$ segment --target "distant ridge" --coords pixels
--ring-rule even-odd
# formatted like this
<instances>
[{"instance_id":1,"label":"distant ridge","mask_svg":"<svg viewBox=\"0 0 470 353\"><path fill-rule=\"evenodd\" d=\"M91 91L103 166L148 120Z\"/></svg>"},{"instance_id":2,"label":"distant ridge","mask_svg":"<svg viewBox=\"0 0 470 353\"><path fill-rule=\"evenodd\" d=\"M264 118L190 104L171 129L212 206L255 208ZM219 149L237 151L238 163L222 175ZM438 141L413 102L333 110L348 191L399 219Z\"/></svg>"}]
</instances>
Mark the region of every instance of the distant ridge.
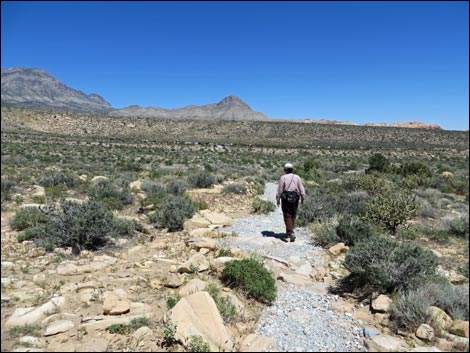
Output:
<instances>
[{"instance_id":1,"label":"distant ridge","mask_svg":"<svg viewBox=\"0 0 470 353\"><path fill-rule=\"evenodd\" d=\"M270 119L262 113L253 111L250 106L236 96L230 96L223 98L220 102L200 106L194 105L173 109L168 109L157 107L142 107L134 105L119 109L114 108L98 94L87 94L67 86L42 69L17 67L4 70L1 70L1 105L15 107L35 109L46 109L78 112L82 113L129 117L163 118L168 119L229 120L254 120L277 121L281 119ZM430 125L418 121L388 124L384 123L374 123L358 124L333 120L293 119L283 119L281 120L318 124L341 125L352 125L398 127L443 130L439 125Z\"/></svg>"},{"instance_id":2,"label":"distant ridge","mask_svg":"<svg viewBox=\"0 0 470 353\"><path fill-rule=\"evenodd\" d=\"M36 109L44 109L67 110L88 113L106 113L113 109L110 104L97 94L87 94L69 87L64 84L45 71L40 69L12 68L13 69L1 70L1 106L7 106L20 107Z\"/></svg>"}]
</instances>

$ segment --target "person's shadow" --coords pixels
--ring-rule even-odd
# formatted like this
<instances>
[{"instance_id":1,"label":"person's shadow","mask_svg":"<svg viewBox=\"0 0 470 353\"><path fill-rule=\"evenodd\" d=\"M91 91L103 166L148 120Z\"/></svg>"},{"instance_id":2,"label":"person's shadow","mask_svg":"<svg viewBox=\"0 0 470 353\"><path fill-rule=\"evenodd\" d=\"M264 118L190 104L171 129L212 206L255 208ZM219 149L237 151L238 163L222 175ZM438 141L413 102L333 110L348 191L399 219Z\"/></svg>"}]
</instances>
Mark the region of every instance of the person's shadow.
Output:
<instances>
[{"instance_id":1,"label":"person's shadow","mask_svg":"<svg viewBox=\"0 0 470 353\"><path fill-rule=\"evenodd\" d=\"M277 233L270 231L262 231L263 238L264 237L273 237L278 239L282 241L288 243L287 238L285 233Z\"/></svg>"}]
</instances>

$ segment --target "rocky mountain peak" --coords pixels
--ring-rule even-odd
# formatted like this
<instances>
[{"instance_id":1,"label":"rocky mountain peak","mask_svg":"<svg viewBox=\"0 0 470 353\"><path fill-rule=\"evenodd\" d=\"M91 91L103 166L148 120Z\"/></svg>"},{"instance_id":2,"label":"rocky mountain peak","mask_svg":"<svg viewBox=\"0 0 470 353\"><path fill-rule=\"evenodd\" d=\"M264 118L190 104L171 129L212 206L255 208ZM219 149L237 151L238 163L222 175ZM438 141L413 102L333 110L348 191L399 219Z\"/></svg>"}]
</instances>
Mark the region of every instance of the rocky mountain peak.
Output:
<instances>
[{"instance_id":1,"label":"rocky mountain peak","mask_svg":"<svg viewBox=\"0 0 470 353\"><path fill-rule=\"evenodd\" d=\"M235 96L230 96L223 98L218 104L217 102L217 106L242 106L248 108L250 108L246 103L242 101L239 97Z\"/></svg>"}]
</instances>

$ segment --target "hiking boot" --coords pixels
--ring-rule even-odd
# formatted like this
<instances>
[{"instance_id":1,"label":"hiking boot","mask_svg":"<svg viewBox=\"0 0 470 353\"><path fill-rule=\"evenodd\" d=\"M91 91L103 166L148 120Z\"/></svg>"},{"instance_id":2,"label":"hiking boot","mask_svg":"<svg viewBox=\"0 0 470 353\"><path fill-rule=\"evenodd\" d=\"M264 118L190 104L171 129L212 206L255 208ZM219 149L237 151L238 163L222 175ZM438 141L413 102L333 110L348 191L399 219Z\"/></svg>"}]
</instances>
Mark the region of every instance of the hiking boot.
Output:
<instances>
[{"instance_id":1,"label":"hiking boot","mask_svg":"<svg viewBox=\"0 0 470 353\"><path fill-rule=\"evenodd\" d=\"M290 234L289 239L290 237L290 242L294 242L296 238L297 237L293 234Z\"/></svg>"}]
</instances>

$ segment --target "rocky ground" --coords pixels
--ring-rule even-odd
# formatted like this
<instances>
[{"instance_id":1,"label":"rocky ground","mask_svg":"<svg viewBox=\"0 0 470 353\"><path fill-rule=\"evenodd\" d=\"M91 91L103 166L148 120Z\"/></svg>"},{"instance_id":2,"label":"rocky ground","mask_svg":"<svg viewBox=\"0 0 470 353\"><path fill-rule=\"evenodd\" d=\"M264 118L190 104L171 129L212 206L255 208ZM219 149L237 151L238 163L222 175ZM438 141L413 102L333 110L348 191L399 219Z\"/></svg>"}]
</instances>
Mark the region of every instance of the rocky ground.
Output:
<instances>
[{"instance_id":1,"label":"rocky ground","mask_svg":"<svg viewBox=\"0 0 470 353\"><path fill-rule=\"evenodd\" d=\"M2 275L1 301L2 305L1 328L2 351L162 351L191 349L191 338L200 335L213 351L370 351L428 351L437 349L426 344L426 340L412 335L392 336L387 326L391 298L380 296L370 304L340 297L328 293L328 287L347 272L340 266L347 248L340 245L326 251L314 245L306 229L297 229L297 241L287 243L282 236L284 229L280 209L263 216L248 216L253 195L223 195L221 186L213 189L192 191L192 196L206 200L210 209L201 211L186 223L183 232L167 233L147 226L149 232L134 239L118 239L115 246L96 253L84 251L78 258L64 248L48 253L29 242L18 243L9 223L15 207L1 214ZM231 320L224 320L210 295L204 289L208 283L216 283L226 261L247 256L255 251L277 278L278 296L273 305L269 307L244 298L243 294L225 287L222 291L237 307L237 316ZM139 319L146 324L131 332L109 332L109 327L116 324L129 325ZM137 206L134 211L128 209L127 215L145 223L144 215L137 215ZM264 198L272 200L275 184L268 184ZM24 202L28 203L32 195L38 190L25 191ZM167 303L170 297L176 298L177 304L170 310ZM181 343L168 346L168 336L172 336ZM221 249L230 249L230 256L218 256ZM441 350L453 350L447 346L441 341ZM171 324L177 325L172 333Z\"/></svg>"}]
</instances>

